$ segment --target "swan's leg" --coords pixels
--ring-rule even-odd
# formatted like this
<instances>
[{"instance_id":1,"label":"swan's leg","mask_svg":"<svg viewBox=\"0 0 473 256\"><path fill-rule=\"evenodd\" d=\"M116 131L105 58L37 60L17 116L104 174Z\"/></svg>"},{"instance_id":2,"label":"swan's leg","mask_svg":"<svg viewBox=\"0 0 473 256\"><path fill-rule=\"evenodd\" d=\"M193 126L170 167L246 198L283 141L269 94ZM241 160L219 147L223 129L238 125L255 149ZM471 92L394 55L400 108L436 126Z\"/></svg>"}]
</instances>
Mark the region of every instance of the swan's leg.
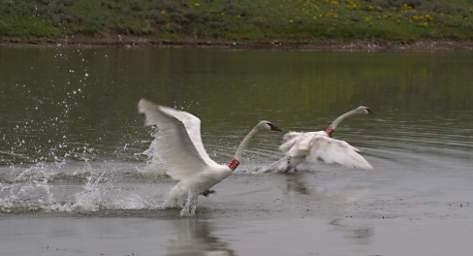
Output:
<instances>
[{"instance_id":1,"label":"swan's leg","mask_svg":"<svg viewBox=\"0 0 473 256\"><path fill-rule=\"evenodd\" d=\"M195 193L191 191L188 191L187 199L186 203L182 209L180 213L180 216L194 216L197 207L198 199L198 194Z\"/></svg>"},{"instance_id":2,"label":"swan's leg","mask_svg":"<svg viewBox=\"0 0 473 256\"><path fill-rule=\"evenodd\" d=\"M295 170L293 163L293 157L287 156L285 158L286 163L285 168L284 170L281 170L281 172L286 173L288 173Z\"/></svg>"},{"instance_id":3,"label":"swan's leg","mask_svg":"<svg viewBox=\"0 0 473 256\"><path fill-rule=\"evenodd\" d=\"M194 195L192 198L191 211L191 216L194 216L197 208L198 202L198 195Z\"/></svg>"},{"instance_id":4,"label":"swan's leg","mask_svg":"<svg viewBox=\"0 0 473 256\"><path fill-rule=\"evenodd\" d=\"M216 191L214 190L207 190L205 191L200 194L206 197L210 196L209 195L209 194L216 193Z\"/></svg>"},{"instance_id":5,"label":"swan's leg","mask_svg":"<svg viewBox=\"0 0 473 256\"><path fill-rule=\"evenodd\" d=\"M289 167L285 172L285 173L292 172L296 172L298 171L297 167L306 159L303 157L290 157L288 160L288 167Z\"/></svg>"}]
</instances>

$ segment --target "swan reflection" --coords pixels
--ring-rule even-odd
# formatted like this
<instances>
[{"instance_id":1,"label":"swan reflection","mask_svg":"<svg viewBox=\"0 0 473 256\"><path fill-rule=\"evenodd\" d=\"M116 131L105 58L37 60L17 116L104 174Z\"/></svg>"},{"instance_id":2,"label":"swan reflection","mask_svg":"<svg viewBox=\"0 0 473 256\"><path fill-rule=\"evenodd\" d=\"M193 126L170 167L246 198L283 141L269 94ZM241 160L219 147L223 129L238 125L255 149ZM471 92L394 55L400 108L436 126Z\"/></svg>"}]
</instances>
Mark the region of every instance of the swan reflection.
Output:
<instances>
[{"instance_id":1,"label":"swan reflection","mask_svg":"<svg viewBox=\"0 0 473 256\"><path fill-rule=\"evenodd\" d=\"M374 231L372 227L361 226L357 225L350 225L343 223L342 219L338 218L332 220L329 224L334 227L335 231L339 231L343 236L354 240L356 243L364 245L370 244L371 240L371 237L375 236L374 235Z\"/></svg>"},{"instance_id":2,"label":"swan reflection","mask_svg":"<svg viewBox=\"0 0 473 256\"><path fill-rule=\"evenodd\" d=\"M309 186L306 183L306 179L304 174L300 172L297 172L286 175L286 187L287 193L295 193L299 194L306 195L310 194Z\"/></svg>"},{"instance_id":3,"label":"swan reflection","mask_svg":"<svg viewBox=\"0 0 473 256\"><path fill-rule=\"evenodd\" d=\"M166 255L180 256L189 255L218 255L225 256L236 255L234 251L229 248L229 244L227 242L223 241L213 233L213 228L210 222L196 219L178 219L172 222L175 227L176 233L175 238L169 240L166 247L167 253Z\"/></svg>"}]
</instances>

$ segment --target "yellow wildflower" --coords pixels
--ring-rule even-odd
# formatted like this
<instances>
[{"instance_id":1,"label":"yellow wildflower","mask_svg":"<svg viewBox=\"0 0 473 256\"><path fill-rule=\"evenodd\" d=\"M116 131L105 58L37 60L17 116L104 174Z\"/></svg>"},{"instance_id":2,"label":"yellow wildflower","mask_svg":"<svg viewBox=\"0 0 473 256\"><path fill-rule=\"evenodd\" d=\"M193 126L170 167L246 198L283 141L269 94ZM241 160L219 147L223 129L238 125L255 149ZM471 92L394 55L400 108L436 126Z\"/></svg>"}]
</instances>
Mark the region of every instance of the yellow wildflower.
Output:
<instances>
[{"instance_id":1,"label":"yellow wildflower","mask_svg":"<svg viewBox=\"0 0 473 256\"><path fill-rule=\"evenodd\" d=\"M411 10L411 6L406 3L405 2L402 6L402 10L404 11L408 11Z\"/></svg>"}]
</instances>

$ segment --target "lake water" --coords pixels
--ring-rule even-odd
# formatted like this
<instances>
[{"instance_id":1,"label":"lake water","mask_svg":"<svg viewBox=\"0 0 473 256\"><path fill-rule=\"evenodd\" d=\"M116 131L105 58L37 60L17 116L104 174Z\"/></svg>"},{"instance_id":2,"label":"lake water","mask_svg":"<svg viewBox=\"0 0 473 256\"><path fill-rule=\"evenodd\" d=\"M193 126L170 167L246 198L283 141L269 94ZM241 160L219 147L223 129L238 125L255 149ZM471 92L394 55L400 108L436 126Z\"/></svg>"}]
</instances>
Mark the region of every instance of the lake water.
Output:
<instances>
[{"instance_id":1,"label":"lake water","mask_svg":"<svg viewBox=\"0 0 473 256\"><path fill-rule=\"evenodd\" d=\"M410 53L384 53L201 49L94 49L0 48L0 255L448 255L469 254L473 248L470 240L473 233L473 54L468 52ZM218 162L225 163L230 159L240 140L259 119L270 120L285 130L305 131L322 130L337 115L359 105L369 106L375 114L354 117L341 124L334 136L360 148L374 169L369 171L322 165L314 166L312 171L302 171L287 175L253 173L257 168L269 164L281 156L277 149L281 134L260 133L246 152L243 163L235 174L216 186L216 194L200 199L196 218L180 218L177 210L158 210L159 205L174 181L158 174L164 170L144 153L152 141L151 130L143 126L143 117L137 114L136 105L141 97L190 112L201 118L203 139L210 156Z\"/></svg>"}]
</instances>

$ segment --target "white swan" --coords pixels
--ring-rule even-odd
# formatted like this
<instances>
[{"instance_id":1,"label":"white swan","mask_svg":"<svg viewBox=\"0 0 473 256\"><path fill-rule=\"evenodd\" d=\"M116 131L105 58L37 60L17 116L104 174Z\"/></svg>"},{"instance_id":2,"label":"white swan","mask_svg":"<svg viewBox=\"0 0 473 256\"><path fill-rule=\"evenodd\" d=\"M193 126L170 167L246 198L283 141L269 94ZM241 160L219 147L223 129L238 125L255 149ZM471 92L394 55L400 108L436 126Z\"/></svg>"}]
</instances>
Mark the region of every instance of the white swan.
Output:
<instances>
[{"instance_id":1,"label":"white swan","mask_svg":"<svg viewBox=\"0 0 473 256\"><path fill-rule=\"evenodd\" d=\"M341 115L332 122L329 127L322 131L312 132L289 132L283 136L283 142L279 148L284 154L281 159L266 167L260 170L260 172L276 171L277 172L288 172L292 170L296 170L299 165L303 163L323 162L329 164L339 164L346 167L368 169L372 169L370 163L359 154L359 150L344 141L330 138L341 121L350 116L357 114L367 114L371 113L370 109L364 106L360 106L352 110Z\"/></svg>"},{"instance_id":2,"label":"white swan","mask_svg":"<svg viewBox=\"0 0 473 256\"><path fill-rule=\"evenodd\" d=\"M233 159L226 165L218 164L209 157L202 142L200 128L200 119L189 113L162 106L156 105L142 98L138 104L138 111L146 116L145 125L157 125L159 130L157 138L158 153L167 166L167 174L174 179L179 181L170 191L164 203L163 208L175 208L182 207L180 214L182 216L190 216L194 215L196 210L198 197L200 194L206 196L210 193L215 192L208 190L213 186L227 177L236 169L240 162L242 152L252 137L259 131L263 129L275 131L282 131L269 121L260 121L249 133L243 140L237 149Z\"/></svg>"}]
</instances>

